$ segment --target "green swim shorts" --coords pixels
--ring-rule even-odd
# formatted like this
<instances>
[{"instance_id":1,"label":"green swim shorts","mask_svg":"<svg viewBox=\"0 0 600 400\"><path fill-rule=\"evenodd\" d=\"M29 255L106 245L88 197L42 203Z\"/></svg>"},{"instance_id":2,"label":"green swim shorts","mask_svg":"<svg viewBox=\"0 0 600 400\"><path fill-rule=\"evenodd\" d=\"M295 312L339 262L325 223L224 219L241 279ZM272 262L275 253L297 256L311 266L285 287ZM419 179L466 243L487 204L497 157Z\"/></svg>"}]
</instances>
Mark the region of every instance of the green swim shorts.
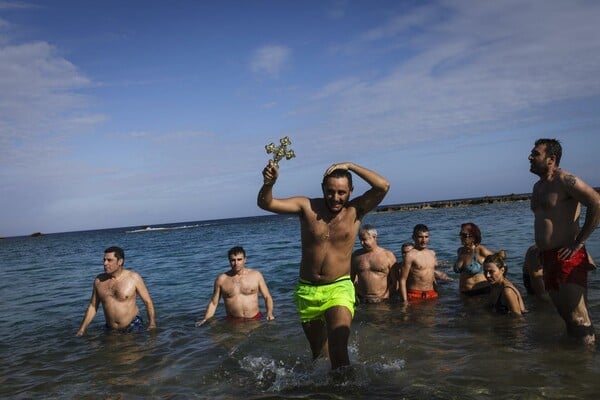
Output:
<instances>
[{"instance_id":1,"label":"green swim shorts","mask_svg":"<svg viewBox=\"0 0 600 400\"><path fill-rule=\"evenodd\" d=\"M294 292L294 302L298 310L300 317L302 323L320 319L324 319L324 313L330 308L336 306L343 306L349 309L353 318L355 303L355 293L354 286L349 276L345 275L330 283L322 284L315 284L309 281L300 279Z\"/></svg>"}]
</instances>

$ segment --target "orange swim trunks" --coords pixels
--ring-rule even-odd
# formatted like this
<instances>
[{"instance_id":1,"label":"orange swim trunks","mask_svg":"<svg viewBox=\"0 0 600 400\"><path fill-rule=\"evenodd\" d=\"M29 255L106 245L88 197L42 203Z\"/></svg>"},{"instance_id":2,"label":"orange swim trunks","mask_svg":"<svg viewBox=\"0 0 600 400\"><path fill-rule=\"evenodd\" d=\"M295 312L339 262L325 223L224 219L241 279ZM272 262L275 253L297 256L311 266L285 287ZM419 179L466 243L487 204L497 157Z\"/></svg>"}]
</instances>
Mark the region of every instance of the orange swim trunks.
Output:
<instances>
[{"instance_id":1,"label":"orange swim trunks","mask_svg":"<svg viewBox=\"0 0 600 400\"><path fill-rule=\"evenodd\" d=\"M566 260L559 260L558 249L547 250L540 253L540 257L543 268L544 282L546 289L558 290L561 283L571 283L576 284L587 289L587 274L589 270L594 269L594 266L589 262L587 252L583 246L582 248L572 255L572 257Z\"/></svg>"},{"instance_id":2,"label":"orange swim trunks","mask_svg":"<svg viewBox=\"0 0 600 400\"><path fill-rule=\"evenodd\" d=\"M437 292L434 290L428 290L424 291L420 290L408 290L407 292L407 296L408 300L420 300L435 299L439 297Z\"/></svg>"}]
</instances>

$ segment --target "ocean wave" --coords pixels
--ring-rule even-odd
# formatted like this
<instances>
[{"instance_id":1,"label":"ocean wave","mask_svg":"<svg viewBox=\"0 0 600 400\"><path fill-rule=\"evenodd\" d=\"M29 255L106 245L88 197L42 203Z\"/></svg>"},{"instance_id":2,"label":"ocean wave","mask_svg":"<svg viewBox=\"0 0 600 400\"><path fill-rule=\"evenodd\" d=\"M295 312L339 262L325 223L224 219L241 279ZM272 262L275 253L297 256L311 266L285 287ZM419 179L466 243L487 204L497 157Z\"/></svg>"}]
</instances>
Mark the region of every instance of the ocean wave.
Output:
<instances>
[{"instance_id":1,"label":"ocean wave","mask_svg":"<svg viewBox=\"0 0 600 400\"><path fill-rule=\"evenodd\" d=\"M155 231L173 230L182 229L187 229L196 228L205 225L196 224L194 225L170 226L171 227L155 227L147 226L143 228L134 230L124 231L127 233L154 232Z\"/></svg>"}]
</instances>

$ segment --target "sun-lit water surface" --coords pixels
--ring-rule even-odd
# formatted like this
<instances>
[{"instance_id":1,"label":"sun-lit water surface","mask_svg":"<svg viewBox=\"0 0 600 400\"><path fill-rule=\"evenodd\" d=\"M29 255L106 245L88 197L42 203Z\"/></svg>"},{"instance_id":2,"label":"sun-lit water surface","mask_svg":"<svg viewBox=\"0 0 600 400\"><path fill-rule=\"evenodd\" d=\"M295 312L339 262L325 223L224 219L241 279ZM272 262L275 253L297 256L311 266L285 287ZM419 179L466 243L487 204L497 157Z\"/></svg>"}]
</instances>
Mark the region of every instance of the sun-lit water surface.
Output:
<instances>
[{"instance_id":1,"label":"sun-lit water surface","mask_svg":"<svg viewBox=\"0 0 600 400\"><path fill-rule=\"evenodd\" d=\"M523 320L496 315L486 308L483 299L463 299L458 294L458 281L440 284L440 300L404 308L398 304L358 306L350 340L351 369L340 374L330 374L328 359L313 362L291 298L297 278L300 255L298 220L293 216L262 217L168 225L180 229L148 230L138 227L4 239L0 241L1 272L0 291L0 398L108 398L141 399L153 398L344 399L351 398L462 399L517 398L539 399L596 398L600 365L597 349L591 351L575 346L565 338L563 324L551 305L541 304L524 295L529 312ZM508 253L509 277L524 293L520 274L523 255L532 241L532 217L527 201L503 204L403 212L372 213L364 220L377 226L380 245L399 254L400 245L409 239L413 226L419 222L430 226L432 247L442 261L453 262L459 242L459 224L473 220L483 230L483 244L492 249L504 248ZM89 300L94 277L102 271L103 249L116 244L126 249L126 267L138 271L145 280L156 306L158 330L140 335L121 335L104 333L104 317L100 311L82 339L74 336ZM234 324L223 322L224 308L220 304L215 321L196 329L193 322L204 313L216 275L228 268L226 251L235 244L244 246L248 254L247 266L262 270L275 302L275 321ZM600 283L598 271L590 274L590 308L595 325L600 324ZM600 258L600 237L597 231L586 243L592 254Z\"/></svg>"}]
</instances>

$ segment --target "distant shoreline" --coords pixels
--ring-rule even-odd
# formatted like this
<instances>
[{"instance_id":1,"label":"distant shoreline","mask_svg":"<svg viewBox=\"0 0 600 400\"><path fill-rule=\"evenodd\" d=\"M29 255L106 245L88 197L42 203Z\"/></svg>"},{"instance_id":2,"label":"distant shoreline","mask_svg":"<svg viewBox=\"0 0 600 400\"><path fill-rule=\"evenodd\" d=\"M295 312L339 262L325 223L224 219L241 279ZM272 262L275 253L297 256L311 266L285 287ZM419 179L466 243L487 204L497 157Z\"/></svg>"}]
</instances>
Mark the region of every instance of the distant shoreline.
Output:
<instances>
[{"instance_id":1,"label":"distant shoreline","mask_svg":"<svg viewBox=\"0 0 600 400\"><path fill-rule=\"evenodd\" d=\"M464 207L485 204L495 204L520 201L530 201L532 193L523 193L521 194L513 194L493 196L486 196L469 198L446 200L431 201L385 205L378 206L373 212L379 213L399 211L407 211L442 208ZM45 234L40 232L36 232L25 236L36 237L45 236ZM600 193L600 187L593 188ZM118 228L109 228L113 230ZM0 237L1 240L5 237ZM254 216L247 218L254 218Z\"/></svg>"},{"instance_id":2,"label":"distant shoreline","mask_svg":"<svg viewBox=\"0 0 600 400\"><path fill-rule=\"evenodd\" d=\"M378 207L373 211L378 212L405 211L409 211L427 209L446 208L470 206L484 204L493 204L520 201L529 201L531 197L531 193L527 193L523 194L514 194L494 196L487 196L470 198L434 201L411 203L407 203L391 205L383 205Z\"/></svg>"},{"instance_id":3,"label":"distant shoreline","mask_svg":"<svg viewBox=\"0 0 600 400\"><path fill-rule=\"evenodd\" d=\"M524 193L520 194L513 194L493 196L488 196L458 199L433 201L410 203L406 203L391 205L382 205L377 207L374 211L375 212L410 211L416 210L442 208L462 207L485 204L494 204L521 201L530 201L532 194L530 193ZM600 193L600 187L596 187L595 190Z\"/></svg>"}]
</instances>

